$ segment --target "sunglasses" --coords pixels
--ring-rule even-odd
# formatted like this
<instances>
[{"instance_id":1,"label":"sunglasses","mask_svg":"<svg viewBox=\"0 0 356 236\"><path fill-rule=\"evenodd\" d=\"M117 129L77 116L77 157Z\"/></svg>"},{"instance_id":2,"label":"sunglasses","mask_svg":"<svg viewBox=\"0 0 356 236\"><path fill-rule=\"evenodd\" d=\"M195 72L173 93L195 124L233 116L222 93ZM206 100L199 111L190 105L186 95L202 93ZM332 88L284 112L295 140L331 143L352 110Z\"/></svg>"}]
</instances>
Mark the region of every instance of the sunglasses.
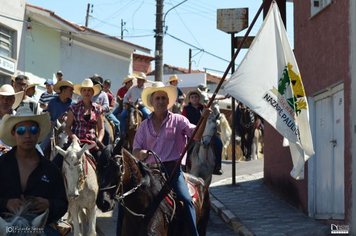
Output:
<instances>
[{"instance_id":1,"label":"sunglasses","mask_svg":"<svg viewBox=\"0 0 356 236\"><path fill-rule=\"evenodd\" d=\"M18 126L15 130L15 132L19 135L24 135L26 131L33 135L36 135L39 131L39 127L35 126Z\"/></svg>"}]
</instances>

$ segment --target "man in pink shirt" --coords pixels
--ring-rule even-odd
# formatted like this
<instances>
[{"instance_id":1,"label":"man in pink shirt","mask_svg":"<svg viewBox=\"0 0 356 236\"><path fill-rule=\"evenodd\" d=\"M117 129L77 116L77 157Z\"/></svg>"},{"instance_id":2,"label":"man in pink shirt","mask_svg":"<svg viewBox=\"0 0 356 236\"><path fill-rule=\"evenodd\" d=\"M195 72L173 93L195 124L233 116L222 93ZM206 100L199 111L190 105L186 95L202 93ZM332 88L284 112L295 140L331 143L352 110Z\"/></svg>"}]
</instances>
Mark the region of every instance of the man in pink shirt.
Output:
<instances>
[{"instance_id":1,"label":"man in pink shirt","mask_svg":"<svg viewBox=\"0 0 356 236\"><path fill-rule=\"evenodd\" d=\"M185 182L181 168L178 168L176 173L172 173L175 166L180 159L180 155L183 150L186 143L187 137L191 137L196 126L191 124L187 118L179 114L172 113L168 109L172 107L176 100L177 96L177 89L173 86L166 86L161 82L156 82L150 87L144 89L142 93L142 101L146 107L152 111L148 118L142 122L136 133L133 146L133 155L137 158L148 163L154 163L154 159L148 154L148 150L155 152L161 159L169 176L175 174L170 185L176 193L179 200L183 201L186 212L186 216L187 222L191 230L192 235L198 235L196 224L196 215L194 206L186 182ZM208 109L205 109L202 115L204 119L193 139L200 140L205 127L207 118L210 112Z\"/></svg>"}]
</instances>

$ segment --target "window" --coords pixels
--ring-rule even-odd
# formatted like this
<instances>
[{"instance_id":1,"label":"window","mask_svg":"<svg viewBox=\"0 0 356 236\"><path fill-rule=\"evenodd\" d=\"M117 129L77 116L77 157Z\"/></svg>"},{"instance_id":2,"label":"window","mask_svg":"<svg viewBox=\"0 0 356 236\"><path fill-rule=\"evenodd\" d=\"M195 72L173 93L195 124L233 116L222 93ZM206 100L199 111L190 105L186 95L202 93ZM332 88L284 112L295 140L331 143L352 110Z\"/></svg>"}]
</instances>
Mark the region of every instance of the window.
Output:
<instances>
[{"instance_id":1,"label":"window","mask_svg":"<svg viewBox=\"0 0 356 236\"><path fill-rule=\"evenodd\" d=\"M332 0L311 0L311 16L314 16L315 15L327 6L332 3Z\"/></svg>"},{"instance_id":2,"label":"window","mask_svg":"<svg viewBox=\"0 0 356 236\"><path fill-rule=\"evenodd\" d=\"M15 35L15 31L12 30L1 25L0 26L0 56L2 56L10 58L14 58L14 49Z\"/></svg>"}]
</instances>

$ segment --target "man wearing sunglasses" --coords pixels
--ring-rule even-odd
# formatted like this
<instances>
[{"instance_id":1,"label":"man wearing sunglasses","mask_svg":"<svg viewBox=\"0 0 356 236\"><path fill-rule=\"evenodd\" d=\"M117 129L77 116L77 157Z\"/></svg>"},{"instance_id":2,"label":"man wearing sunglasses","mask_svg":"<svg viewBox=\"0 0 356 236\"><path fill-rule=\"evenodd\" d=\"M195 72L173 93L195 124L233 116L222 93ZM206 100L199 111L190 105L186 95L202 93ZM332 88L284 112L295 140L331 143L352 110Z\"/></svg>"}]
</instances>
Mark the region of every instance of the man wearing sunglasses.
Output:
<instances>
[{"instance_id":1,"label":"man wearing sunglasses","mask_svg":"<svg viewBox=\"0 0 356 236\"><path fill-rule=\"evenodd\" d=\"M38 215L49 208L49 213L46 226L44 229L45 235L58 235L52 232L56 230L48 225L56 222L65 214L68 205L63 180L59 169L39 152L35 148L36 144L44 139L50 130L50 119L48 113L36 115L27 107L20 107L15 115L5 115L0 126L0 139L6 144L12 147L10 151L3 155L0 161L0 215L17 212L21 206L30 202L29 212Z\"/></svg>"}]
</instances>

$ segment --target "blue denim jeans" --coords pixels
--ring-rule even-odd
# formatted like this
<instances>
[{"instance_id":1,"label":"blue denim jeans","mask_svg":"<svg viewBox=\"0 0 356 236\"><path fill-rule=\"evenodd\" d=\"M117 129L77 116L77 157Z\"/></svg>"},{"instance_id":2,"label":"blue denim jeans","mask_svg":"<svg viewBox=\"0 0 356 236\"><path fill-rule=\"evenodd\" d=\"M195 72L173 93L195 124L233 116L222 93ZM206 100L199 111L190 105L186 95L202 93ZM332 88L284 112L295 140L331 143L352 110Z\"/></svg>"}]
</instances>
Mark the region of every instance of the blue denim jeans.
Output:
<instances>
[{"instance_id":1,"label":"blue denim jeans","mask_svg":"<svg viewBox=\"0 0 356 236\"><path fill-rule=\"evenodd\" d=\"M120 137L120 122L113 113L109 113L111 114L106 114L107 119L108 119L114 123L115 129L115 138Z\"/></svg>"},{"instance_id":2,"label":"blue denim jeans","mask_svg":"<svg viewBox=\"0 0 356 236\"><path fill-rule=\"evenodd\" d=\"M188 224L190 229L191 235L199 235L197 230L196 219L196 213L194 205L191 197L189 191L187 184L185 181L181 168L179 165L176 175L173 177L171 186L177 195L178 200L182 201L184 204L185 211L186 215L186 220ZM175 164L170 164L173 162L170 162L168 166L164 163L168 175L171 175Z\"/></svg>"},{"instance_id":3,"label":"blue denim jeans","mask_svg":"<svg viewBox=\"0 0 356 236\"><path fill-rule=\"evenodd\" d=\"M215 168L220 169L221 169L222 153L223 145L221 140L219 136L215 135L212 138L213 144L215 147L215 156L216 154L215 163Z\"/></svg>"}]
</instances>

